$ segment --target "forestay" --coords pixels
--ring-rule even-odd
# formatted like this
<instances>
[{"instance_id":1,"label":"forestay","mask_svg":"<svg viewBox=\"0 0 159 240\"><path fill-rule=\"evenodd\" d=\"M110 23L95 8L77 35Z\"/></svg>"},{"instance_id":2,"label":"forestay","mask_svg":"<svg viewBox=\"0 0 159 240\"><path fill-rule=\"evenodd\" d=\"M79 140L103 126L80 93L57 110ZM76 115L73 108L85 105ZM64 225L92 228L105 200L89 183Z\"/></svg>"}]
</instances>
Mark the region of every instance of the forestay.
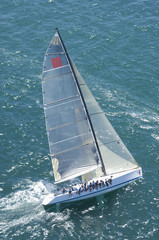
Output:
<instances>
[{"instance_id":1,"label":"forestay","mask_svg":"<svg viewBox=\"0 0 159 240\"><path fill-rule=\"evenodd\" d=\"M83 174L96 169L100 162L98 152L87 115L74 76L65 51L59 37L58 32L56 32L45 55L42 80L43 99L46 123L50 152L52 160L54 172L55 182L61 182L69 179Z\"/></svg>"},{"instance_id":2,"label":"forestay","mask_svg":"<svg viewBox=\"0 0 159 240\"><path fill-rule=\"evenodd\" d=\"M123 171L126 171L137 167L138 165L134 158L132 156L111 125L104 113L101 109L97 103L95 99L89 90L80 74L77 69L74 63L72 61L72 64L82 91L83 96L84 96L87 107L92 123L94 131L96 135L101 155L105 166L106 172L107 174L111 174Z\"/></svg>"}]
</instances>

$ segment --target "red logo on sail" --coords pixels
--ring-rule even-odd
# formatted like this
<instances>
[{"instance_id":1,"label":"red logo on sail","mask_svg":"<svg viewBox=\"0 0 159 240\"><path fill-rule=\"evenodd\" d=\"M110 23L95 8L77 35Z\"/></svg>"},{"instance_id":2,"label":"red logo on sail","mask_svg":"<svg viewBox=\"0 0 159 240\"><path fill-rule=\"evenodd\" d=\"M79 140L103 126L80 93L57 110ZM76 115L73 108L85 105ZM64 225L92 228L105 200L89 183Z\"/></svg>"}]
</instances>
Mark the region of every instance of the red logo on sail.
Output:
<instances>
[{"instance_id":1,"label":"red logo on sail","mask_svg":"<svg viewBox=\"0 0 159 240\"><path fill-rule=\"evenodd\" d=\"M63 66L62 64L61 57L55 57L57 58L52 58L51 60L53 68L57 68Z\"/></svg>"}]
</instances>

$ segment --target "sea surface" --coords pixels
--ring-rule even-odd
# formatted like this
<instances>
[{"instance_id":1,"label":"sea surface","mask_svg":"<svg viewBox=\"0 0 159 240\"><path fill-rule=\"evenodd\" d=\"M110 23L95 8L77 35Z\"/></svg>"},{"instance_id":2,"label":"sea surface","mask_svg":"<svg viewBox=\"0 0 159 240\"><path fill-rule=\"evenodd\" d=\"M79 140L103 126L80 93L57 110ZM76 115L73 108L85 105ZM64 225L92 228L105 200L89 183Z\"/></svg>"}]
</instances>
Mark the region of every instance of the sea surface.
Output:
<instances>
[{"instance_id":1,"label":"sea surface","mask_svg":"<svg viewBox=\"0 0 159 240\"><path fill-rule=\"evenodd\" d=\"M0 5L0 240L86 240L125 240L144 239L159 240L159 234L159 5L158 1L142 0L126 0L122 1L116 0L38 0L31 1L23 0L1 0ZM43 61L45 52L57 26L69 53L92 92L113 126L138 163L143 169L143 179L129 185L100 199L92 199L58 211L45 212L41 204L45 196L51 191L56 190L52 169L46 132L42 98L41 81Z\"/></svg>"}]
</instances>

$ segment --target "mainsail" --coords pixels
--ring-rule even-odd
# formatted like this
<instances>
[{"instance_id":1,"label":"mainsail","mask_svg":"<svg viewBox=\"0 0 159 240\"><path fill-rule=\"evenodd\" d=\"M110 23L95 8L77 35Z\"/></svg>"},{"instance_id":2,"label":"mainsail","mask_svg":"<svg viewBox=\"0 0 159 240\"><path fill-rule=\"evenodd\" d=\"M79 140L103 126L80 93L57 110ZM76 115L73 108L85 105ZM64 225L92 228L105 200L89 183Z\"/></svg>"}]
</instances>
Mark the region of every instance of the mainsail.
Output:
<instances>
[{"instance_id":1,"label":"mainsail","mask_svg":"<svg viewBox=\"0 0 159 240\"><path fill-rule=\"evenodd\" d=\"M102 168L102 174L110 174L135 168L138 166L136 162L123 143L109 122L104 113L99 106L80 75L74 63L70 59L67 52L60 35L58 29L53 38L45 55L42 80L43 98L47 133L54 172L55 182L62 182L77 176L83 175L94 170L98 167Z\"/></svg>"},{"instance_id":2,"label":"mainsail","mask_svg":"<svg viewBox=\"0 0 159 240\"><path fill-rule=\"evenodd\" d=\"M65 181L71 178L84 174L97 168L100 163L100 159L98 151L85 107L73 72L65 49L61 40L58 32L56 32L45 55L43 75L42 78L43 98L47 132L51 156L53 165L55 181L60 182Z\"/></svg>"}]
</instances>

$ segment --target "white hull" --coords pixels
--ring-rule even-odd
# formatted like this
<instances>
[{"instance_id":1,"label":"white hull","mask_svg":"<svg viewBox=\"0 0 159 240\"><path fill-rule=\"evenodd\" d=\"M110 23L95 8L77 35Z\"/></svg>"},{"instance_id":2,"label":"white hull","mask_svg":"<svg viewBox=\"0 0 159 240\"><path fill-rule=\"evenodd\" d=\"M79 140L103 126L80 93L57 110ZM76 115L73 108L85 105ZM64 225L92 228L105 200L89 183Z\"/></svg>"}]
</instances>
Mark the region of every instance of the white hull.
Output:
<instances>
[{"instance_id":1,"label":"white hull","mask_svg":"<svg viewBox=\"0 0 159 240\"><path fill-rule=\"evenodd\" d=\"M106 176L94 179L90 180L92 181L94 180L94 181L98 180L98 181L102 180L104 181L112 176L112 184L109 184L109 186L99 187L91 190L80 192L82 193L78 194L77 191L72 191L72 194L70 195L67 193L64 194L62 193L58 195L50 194L46 196L42 204L43 204L44 207L48 207L54 204L64 203L68 203L82 200L94 197L114 191L130 183L131 182L136 180L142 177L142 169L140 168L138 168L133 170L116 174L110 176Z\"/></svg>"}]
</instances>

